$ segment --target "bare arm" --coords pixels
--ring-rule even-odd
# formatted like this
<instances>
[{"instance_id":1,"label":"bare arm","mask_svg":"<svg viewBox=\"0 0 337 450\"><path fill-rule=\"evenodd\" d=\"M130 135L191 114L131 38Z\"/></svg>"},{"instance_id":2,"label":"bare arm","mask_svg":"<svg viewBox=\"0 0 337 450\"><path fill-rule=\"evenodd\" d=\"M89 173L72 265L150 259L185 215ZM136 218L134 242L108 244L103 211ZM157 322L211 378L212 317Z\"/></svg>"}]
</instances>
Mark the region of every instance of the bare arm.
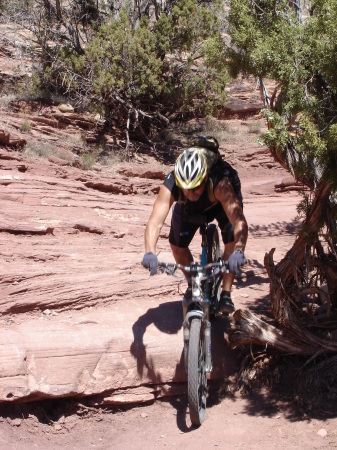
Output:
<instances>
[{"instance_id":1,"label":"bare arm","mask_svg":"<svg viewBox=\"0 0 337 450\"><path fill-rule=\"evenodd\" d=\"M166 186L162 185L159 192L158 196L154 204L152 212L146 227L145 234L145 252L151 252L156 253L156 246L159 236L162 227L173 203L174 199L170 191Z\"/></svg>"},{"instance_id":2,"label":"bare arm","mask_svg":"<svg viewBox=\"0 0 337 450\"><path fill-rule=\"evenodd\" d=\"M215 198L221 203L224 210L226 214L234 229L235 250L240 250L244 251L247 240L248 234L248 225L243 212L240 202L235 194L232 186L228 178L226 177L219 182L214 191Z\"/></svg>"}]
</instances>

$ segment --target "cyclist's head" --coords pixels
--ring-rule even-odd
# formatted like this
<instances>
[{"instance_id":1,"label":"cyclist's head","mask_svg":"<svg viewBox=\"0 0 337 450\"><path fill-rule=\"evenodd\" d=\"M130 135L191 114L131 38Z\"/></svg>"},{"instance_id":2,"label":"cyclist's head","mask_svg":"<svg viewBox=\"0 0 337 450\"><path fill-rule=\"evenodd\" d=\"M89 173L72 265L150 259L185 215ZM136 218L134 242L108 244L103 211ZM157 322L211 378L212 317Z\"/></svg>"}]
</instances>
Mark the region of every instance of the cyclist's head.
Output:
<instances>
[{"instance_id":1,"label":"cyclist's head","mask_svg":"<svg viewBox=\"0 0 337 450\"><path fill-rule=\"evenodd\" d=\"M195 189L201 185L205 179L207 175L207 164L201 148L195 147L191 147L184 150L182 154L178 158L176 162L174 171L176 183L178 187L188 190L191 189Z\"/></svg>"},{"instance_id":2,"label":"cyclist's head","mask_svg":"<svg viewBox=\"0 0 337 450\"><path fill-rule=\"evenodd\" d=\"M219 144L217 140L217 139L212 136L210 136L200 135L195 138L193 142L193 147L200 147L212 150L215 152L217 152L219 148Z\"/></svg>"}]
</instances>

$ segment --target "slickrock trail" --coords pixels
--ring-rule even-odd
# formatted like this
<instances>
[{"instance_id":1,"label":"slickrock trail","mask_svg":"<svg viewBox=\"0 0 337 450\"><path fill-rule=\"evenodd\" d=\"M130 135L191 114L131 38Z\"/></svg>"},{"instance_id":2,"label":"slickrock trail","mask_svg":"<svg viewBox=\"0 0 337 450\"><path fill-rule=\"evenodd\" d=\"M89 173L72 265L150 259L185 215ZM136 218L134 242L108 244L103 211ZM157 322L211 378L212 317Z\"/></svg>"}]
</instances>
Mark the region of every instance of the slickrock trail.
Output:
<instances>
[{"instance_id":1,"label":"slickrock trail","mask_svg":"<svg viewBox=\"0 0 337 450\"><path fill-rule=\"evenodd\" d=\"M219 318L214 322L213 333L214 370L211 378L209 407L204 425L191 433L187 411L185 388L186 377L182 363L182 315L180 299L185 287L182 279L161 275L151 277L141 266L144 230L157 192L165 175L172 167L173 157L159 160L138 152L130 164L117 162L111 167L103 167L99 173L63 164L57 159L33 158L7 148L0 149L0 258L1 262L0 325L0 448L155 448L174 447L199 449L214 446L225 448L269 448L273 446L295 448L329 448L336 443L336 421L304 421L291 407L282 405L269 396L244 399L230 393L231 377L238 369L239 352L230 349L226 335L233 318ZM248 121L233 119L225 121L231 138L221 143L221 152L239 172L243 184L244 208L250 231L246 254L250 262L234 285L233 296L236 308L248 308L260 314L268 309L268 279L263 264L264 253L275 247L275 261L279 260L291 246L298 226L296 208L300 197L290 176L274 162L268 151L255 142L256 135L248 131ZM159 241L160 260L172 260L168 242L169 217ZM142 408L135 407L123 413L104 409L108 405L133 405L151 401L157 398L167 399ZM70 399L91 396L93 406L73 407ZM200 252L200 239L196 237L192 249L197 259Z\"/></svg>"}]
</instances>

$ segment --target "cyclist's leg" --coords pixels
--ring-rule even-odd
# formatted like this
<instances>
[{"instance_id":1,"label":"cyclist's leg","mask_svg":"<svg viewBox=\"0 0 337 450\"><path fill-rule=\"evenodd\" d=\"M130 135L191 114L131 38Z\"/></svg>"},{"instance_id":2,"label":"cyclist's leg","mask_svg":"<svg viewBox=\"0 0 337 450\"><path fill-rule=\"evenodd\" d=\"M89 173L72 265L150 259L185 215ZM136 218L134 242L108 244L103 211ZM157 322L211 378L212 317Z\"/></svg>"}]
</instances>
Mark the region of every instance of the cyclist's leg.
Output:
<instances>
[{"instance_id":1,"label":"cyclist's leg","mask_svg":"<svg viewBox=\"0 0 337 450\"><path fill-rule=\"evenodd\" d=\"M174 258L176 262L185 266L189 266L193 259L192 255L189 248L184 248L176 246L172 244L171 243L171 248Z\"/></svg>"},{"instance_id":2,"label":"cyclist's leg","mask_svg":"<svg viewBox=\"0 0 337 450\"><path fill-rule=\"evenodd\" d=\"M235 245L234 238L234 230L227 216L223 210L216 218L218 222L221 233L224 246L223 259L228 260L229 256L233 253ZM226 313L231 313L235 311L234 305L231 299L231 291L233 283L235 276L233 273L224 273L222 283L222 291L220 297L219 308L219 312Z\"/></svg>"},{"instance_id":3,"label":"cyclist's leg","mask_svg":"<svg viewBox=\"0 0 337 450\"><path fill-rule=\"evenodd\" d=\"M228 261L229 256L233 253L235 246L234 231L233 227L228 218L224 210L223 209L216 215L215 219L217 220L219 227L221 231L222 238L224 245L223 259ZM223 279L223 283L222 287L223 291L230 292L235 276L234 274L230 273L228 274L224 274ZM238 195L242 207L243 209L243 204L242 200L241 191Z\"/></svg>"},{"instance_id":4,"label":"cyclist's leg","mask_svg":"<svg viewBox=\"0 0 337 450\"><path fill-rule=\"evenodd\" d=\"M192 224L184 220L184 208L182 204L175 204L172 212L171 227L169 236L169 240L172 251L176 262L183 265L189 266L193 259L192 255L189 248L189 245L193 238L199 226ZM189 276L184 272L186 278L189 283L190 281Z\"/></svg>"},{"instance_id":5,"label":"cyclist's leg","mask_svg":"<svg viewBox=\"0 0 337 450\"><path fill-rule=\"evenodd\" d=\"M232 286L235 276L233 273L224 273L223 275L222 290L230 292L232 287ZM223 258L224 260L228 260L229 256L233 253L235 245L234 241L225 244L225 248L223 254Z\"/></svg>"}]
</instances>

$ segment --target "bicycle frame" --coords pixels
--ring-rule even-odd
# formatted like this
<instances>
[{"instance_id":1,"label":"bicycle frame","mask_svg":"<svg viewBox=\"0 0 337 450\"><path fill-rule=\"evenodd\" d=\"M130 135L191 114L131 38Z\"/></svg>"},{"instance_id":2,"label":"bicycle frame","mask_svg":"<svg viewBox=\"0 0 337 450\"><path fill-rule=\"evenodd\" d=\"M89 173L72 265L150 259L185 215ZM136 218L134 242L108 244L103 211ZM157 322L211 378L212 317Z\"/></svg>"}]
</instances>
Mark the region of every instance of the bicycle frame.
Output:
<instances>
[{"instance_id":1,"label":"bicycle frame","mask_svg":"<svg viewBox=\"0 0 337 450\"><path fill-rule=\"evenodd\" d=\"M220 261L217 264L219 270L210 276L204 275L207 268L214 266L213 264L206 265L202 265L198 267L197 263L191 263L190 270L192 281L192 299L190 303L191 304L183 305L183 315L184 351L185 369L187 372L188 350L190 324L193 318L200 318L205 339L206 366L205 368L207 373L211 372L213 367L212 363L211 346L211 329L210 314L211 298L210 281L218 277L222 276L223 271L220 268L224 262ZM205 252L205 247L203 247L203 252Z\"/></svg>"}]
</instances>

